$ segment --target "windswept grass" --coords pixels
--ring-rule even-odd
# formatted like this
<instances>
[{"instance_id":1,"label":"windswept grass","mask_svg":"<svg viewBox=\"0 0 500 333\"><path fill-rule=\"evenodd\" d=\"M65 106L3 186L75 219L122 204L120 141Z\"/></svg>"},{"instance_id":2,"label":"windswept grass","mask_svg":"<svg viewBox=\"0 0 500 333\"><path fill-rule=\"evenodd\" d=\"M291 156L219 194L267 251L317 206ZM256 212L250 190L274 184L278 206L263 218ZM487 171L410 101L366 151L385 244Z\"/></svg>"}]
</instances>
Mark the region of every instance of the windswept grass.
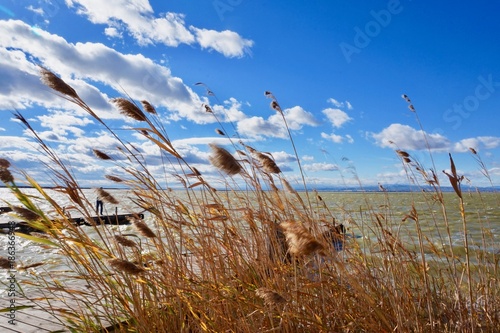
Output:
<instances>
[{"instance_id":1,"label":"windswept grass","mask_svg":"<svg viewBox=\"0 0 500 333\"><path fill-rule=\"evenodd\" d=\"M309 191L302 173L304 192L297 192L287 181L271 155L239 142L223 147L212 144L210 161L221 173L218 183L212 184L177 152L161 125L154 107L146 101L141 101L142 108L131 100L119 98L113 100L119 111L139 123L135 131L160 149L166 167L180 171L171 177L183 185L183 191L171 191L162 185L168 180L153 176L139 151L110 129L80 98L76 91L46 69L41 69L43 81L57 92L86 111L115 136L120 145L113 154L94 150L95 158L122 169L121 175L102 175L107 179L127 188L131 194L129 199L147 215L145 221L135 218L132 222L136 232L123 234L106 227L91 226L97 236L92 239L85 230L70 223L65 209L27 174L21 171L22 180L36 189L38 197L49 202L57 219L38 208L32 196L26 194L17 186L8 161L0 159L0 178L24 206L14 209L19 218L44 232L47 238L32 238L56 249L66 257L69 272L40 274L36 283L45 293L46 299L38 300L46 309L67 317L69 326L76 332L101 332L112 323L114 332L494 332L500 328L499 247L488 225L484 225L481 247L472 247L468 240L467 227L473 218L467 212L460 185L463 178L458 175L451 155L448 176L459 200L458 208L463 219L463 245L454 243L448 225L445 200L434 164L430 170L419 164L407 151L395 150L410 181L423 187L430 186L432 190L414 194L415 201L423 200L429 211L420 212L414 202L407 202L407 213L402 216L392 210L389 196L381 185L387 203L382 207L372 207L367 197L367 209L357 214L332 209L319 194ZM69 168L36 133L22 116L16 115L32 133L51 161L45 165L51 172L57 191L67 196L76 211L86 217L93 216L93 202L85 196ZM66 310L51 306L50 297L65 292ZM272 100L271 107L284 116L276 99L269 91L265 93ZM119 204L118 199L101 189L100 197ZM413 239L403 238L401 231L404 227L413 229ZM475 151L474 156L488 178L487 169ZM425 226L435 226L439 235L427 233ZM411 112L417 112L406 95ZM434 213L436 202L441 208L441 213ZM227 129L216 132L225 137ZM295 151L292 135L290 141Z\"/></svg>"}]
</instances>

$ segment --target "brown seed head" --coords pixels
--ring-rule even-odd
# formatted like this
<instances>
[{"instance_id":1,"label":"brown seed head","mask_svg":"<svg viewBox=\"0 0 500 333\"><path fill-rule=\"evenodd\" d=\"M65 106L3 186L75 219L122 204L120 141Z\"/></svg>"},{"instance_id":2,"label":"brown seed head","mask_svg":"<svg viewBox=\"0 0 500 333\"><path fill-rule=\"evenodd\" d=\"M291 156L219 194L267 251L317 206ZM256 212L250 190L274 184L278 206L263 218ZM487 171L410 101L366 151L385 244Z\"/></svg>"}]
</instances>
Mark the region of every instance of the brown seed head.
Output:
<instances>
[{"instance_id":1,"label":"brown seed head","mask_svg":"<svg viewBox=\"0 0 500 333\"><path fill-rule=\"evenodd\" d=\"M256 295L264 300L264 303L269 306L279 305L282 304L286 303L286 299L278 293L271 290L272 289L264 288L258 288L256 291Z\"/></svg>"},{"instance_id":2,"label":"brown seed head","mask_svg":"<svg viewBox=\"0 0 500 333\"><path fill-rule=\"evenodd\" d=\"M10 183L14 182L14 178L11 173L8 169L0 168L0 180L4 183Z\"/></svg>"},{"instance_id":3,"label":"brown seed head","mask_svg":"<svg viewBox=\"0 0 500 333\"><path fill-rule=\"evenodd\" d=\"M210 106L205 104L204 107L205 107L205 111L208 113L213 113L213 112Z\"/></svg>"},{"instance_id":4,"label":"brown seed head","mask_svg":"<svg viewBox=\"0 0 500 333\"><path fill-rule=\"evenodd\" d=\"M324 250L324 246L313 237L305 227L301 224L294 222L284 222L279 225L284 231L289 248L290 253L296 256L306 256L318 251L320 252Z\"/></svg>"},{"instance_id":5,"label":"brown seed head","mask_svg":"<svg viewBox=\"0 0 500 333\"><path fill-rule=\"evenodd\" d=\"M225 149L214 144L210 144L213 154L209 158L210 162L216 167L224 172L229 175L233 175L238 174L242 170L241 166L237 160Z\"/></svg>"},{"instance_id":6,"label":"brown seed head","mask_svg":"<svg viewBox=\"0 0 500 333\"><path fill-rule=\"evenodd\" d=\"M5 159L1 158L0 159L0 169L6 169L10 167L11 165L9 161Z\"/></svg>"},{"instance_id":7,"label":"brown seed head","mask_svg":"<svg viewBox=\"0 0 500 333\"><path fill-rule=\"evenodd\" d=\"M471 151L472 154L477 155L477 151L473 148L471 147L470 146L469 151Z\"/></svg>"},{"instance_id":8,"label":"brown seed head","mask_svg":"<svg viewBox=\"0 0 500 333\"><path fill-rule=\"evenodd\" d=\"M41 219L40 215L39 215L31 210L28 209L23 207L18 206L14 206L13 209L14 212L21 218L25 221L36 221Z\"/></svg>"},{"instance_id":9,"label":"brown seed head","mask_svg":"<svg viewBox=\"0 0 500 333\"><path fill-rule=\"evenodd\" d=\"M403 157L407 157L407 159L410 155L405 151L400 150L396 150L396 152L399 156Z\"/></svg>"},{"instance_id":10,"label":"brown seed head","mask_svg":"<svg viewBox=\"0 0 500 333\"><path fill-rule=\"evenodd\" d=\"M222 130L218 129L214 130L216 131L216 133L222 136L225 136L225 134Z\"/></svg>"},{"instance_id":11,"label":"brown seed head","mask_svg":"<svg viewBox=\"0 0 500 333\"><path fill-rule=\"evenodd\" d=\"M75 99L79 99L78 95L74 89L53 73L46 69L41 66L40 72L41 76L41 80L45 85L62 94L71 97Z\"/></svg>"},{"instance_id":12,"label":"brown seed head","mask_svg":"<svg viewBox=\"0 0 500 333\"><path fill-rule=\"evenodd\" d=\"M280 106L277 101L273 100L271 103L271 108L278 112L282 113L281 107Z\"/></svg>"},{"instance_id":13,"label":"brown seed head","mask_svg":"<svg viewBox=\"0 0 500 333\"><path fill-rule=\"evenodd\" d=\"M129 261L121 259L116 258L114 259L109 260L109 263L115 270L127 273L132 275L136 275L144 272L145 270L142 268Z\"/></svg>"},{"instance_id":14,"label":"brown seed head","mask_svg":"<svg viewBox=\"0 0 500 333\"><path fill-rule=\"evenodd\" d=\"M105 175L105 179L106 178L114 182L121 183L119 182L123 182L124 181L120 178L112 175Z\"/></svg>"},{"instance_id":15,"label":"brown seed head","mask_svg":"<svg viewBox=\"0 0 500 333\"><path fill-rule=\"evenodd\" d=\"M123 246L126 247L136 247L137 245L135 242L123 236L119 235L115 235L114 237L117 242L118 243Z\"/></svg>"},{"instance_id":16,"label":"brown seed head","mask_svg":"<svg viewBox=\"0 0 500 333\"><path fill-rule=\"evenodd\" d=\"M3 269L10 269L11 267L11 263L8 259L4 257L0 257L0 268Z\"/></svg>"},{"instance_id":17,"label":"brown seed head","mask_svg":"<svg viewBox=\"0 0 500 333\"><path fill-rule=\"evenodd\" d=\"M104 201L111 204L119 204L119 201L113 197L110 193L105 190L101 188L99 188L96 190L99 198L100 198Z\"/></svg>"},{"instance_id":18,"label":"brown seed head","mask_svg":"<svg viewBox=\"0 0 500 333\"><path fill-rule=\"evenodd\" d=\"M97 149L93 149L93 152L96 157L102 160L111 160L111 157L105 153Z\"/></svg>"},{"instance_id":19,"label":"brown seed head","mask_svg":"<svg viewBox=\"0 0 500 333\"><path fill-rule=\"evenodd\" d=\"M135 104L128 100L124 98L114 98L116 99L112 99L112 101L117 107L120 111L120 113L138 121L146 121L146 117L142 110L139 109Z\"/></svg>"},{"instance_id":20,"label":"brown seed head","mask_svg":"<svg viewBox=\"0 0 500 333\"><path fill-rule=\"evenodd\" d=\"M142 100L141 103L146 112L147 112L151 114L157 114L156 109L147 101L146 100Z\"/></svg>"},{"instance_id":21,"label":"brown seed head","mask_svg":"<svg viewBox=\"0 0 500 333\"><path fill-rule=\"evenodd\" d=\"M133 220L133 224L142 235L148 238L155 238L156 236L156 234L148 227L146 223L138 219Z\"/></svg>"},{"instance_id":22,"label":"brown seed head","mask_svg":"<svg viewBox=\"0 0 500 333\"><path fill-rule=\"evenodd\" d=\"M268 156L268 155L258 152L257 154L256 152L256 157L261 164L264 170L265 171L269 173L275 173L277 174L281 172L280 168L277 166L273 159Z\"/></svg>"}]
</instances>

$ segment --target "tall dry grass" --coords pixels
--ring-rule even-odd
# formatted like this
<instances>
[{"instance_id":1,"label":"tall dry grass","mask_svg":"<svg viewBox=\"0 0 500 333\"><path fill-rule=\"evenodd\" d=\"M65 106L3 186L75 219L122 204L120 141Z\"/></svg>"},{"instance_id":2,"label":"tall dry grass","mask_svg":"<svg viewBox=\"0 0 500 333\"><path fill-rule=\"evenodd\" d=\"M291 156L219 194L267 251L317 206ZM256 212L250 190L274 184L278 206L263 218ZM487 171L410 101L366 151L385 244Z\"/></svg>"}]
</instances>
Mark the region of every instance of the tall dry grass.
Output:
<instances>
[{"instance_id":1,"label":"tall dry grass","mask_svg":"<svg viewBox=\"0 0 500 333\"><path fill-rule=\"evenodd\" d=\"M228 147L213 145L210 161L221 173L218 183L212 184L180 155L172 144L152 105L146 101L141 102L143 109L132 101L121 98L112 100L120 112L136 121L135 131L160 148L165 165L180 171L172 177L183 185L182 191L171 191L163 186L166 180L153 176L140 152L109 128L79 96L76 91L48 70L41 68L43 81L63 97L84 109L117 139L120 145L115 152L94 151L96 158L121 168L121 175L106 174L102 176L129 190L135 208L145 212L146 220L132 219L135 232L122 234L111 227L93 226L97 238L91 238L85 230L70 223L66 211L30 175L21 171L17 179L12 175L10 162L0 159L0 177L24 207L17 210L18 217L44 232L46 236L28 236L33 240L58 250L66 259L69 270L38 275L37 284L47 297L38 300L46 309L66 318L73 332L433 332L497 332L500 326L499 246L485 224L481 247L473 247L468 243L467 226L469 218L460 186L462 179L457 173L451 156L448 177L460 201L458 208L463 218L463 245L457 246L453 241L448 225L445 201L435 166L427 170L407 152L395 150L410 181L432 191L414 192L415 201L423 199L431 212L423 219L414 202L408 202L407 213L402 216L391 208L389 196L381 186L386 201L384 207L374 207L366 194L367 208L358 214L335 209L314 191L298 192L287 181L271 155L241 142L234 142ZM37 134L21 114L16 117L29 129L51 161L44 164L51 174L57 191L67 196L76 211L86 217L94 216L93 202L86 197L71 170ZM49 216L18 186L19 178L37 190L37 196L49 202L57 217ZM424 226L434 225L439 232L445 224L446 234L428 235ZM50 305L55 296L66 301L65 309ZM412 228L414 240L401 237L402 228ZM267 91L273 109L283 114L277 100ZM101 197L119 202L108 193L101 193ZM349 228L345 236L341 231L340 222ZM484 174L489 174L476 153ZM228 131L223 128L218 134L225 136ZM440 214L435 211L436 204L442 208ZM493 247L497 252L481 250ZM112 159L118 152L123 158ZM412 112L416 112L408 98Z\"/></svg>"}]
</instances>

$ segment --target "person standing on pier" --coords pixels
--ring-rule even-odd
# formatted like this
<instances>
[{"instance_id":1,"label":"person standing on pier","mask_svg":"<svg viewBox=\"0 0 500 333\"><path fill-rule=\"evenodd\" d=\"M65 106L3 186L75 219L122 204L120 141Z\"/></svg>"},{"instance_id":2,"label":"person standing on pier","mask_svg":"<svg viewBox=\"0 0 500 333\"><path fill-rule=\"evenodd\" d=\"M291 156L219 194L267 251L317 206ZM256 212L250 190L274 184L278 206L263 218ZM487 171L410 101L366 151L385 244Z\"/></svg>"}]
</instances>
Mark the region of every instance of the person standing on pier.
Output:
<instances>
[{"instance_id":1,"label":"person standing on pier","mask_svg":"<svg viewBox=\"0 0 500 333\"><path fill-rule=\"evenodd\" d=\"M98 191L98 193L96 201L96 214L102 215L103 213L103 201L99 195L100 191ZM102 188L101 186L99 190L102 190Z\"/></svg>"}]
</instances>

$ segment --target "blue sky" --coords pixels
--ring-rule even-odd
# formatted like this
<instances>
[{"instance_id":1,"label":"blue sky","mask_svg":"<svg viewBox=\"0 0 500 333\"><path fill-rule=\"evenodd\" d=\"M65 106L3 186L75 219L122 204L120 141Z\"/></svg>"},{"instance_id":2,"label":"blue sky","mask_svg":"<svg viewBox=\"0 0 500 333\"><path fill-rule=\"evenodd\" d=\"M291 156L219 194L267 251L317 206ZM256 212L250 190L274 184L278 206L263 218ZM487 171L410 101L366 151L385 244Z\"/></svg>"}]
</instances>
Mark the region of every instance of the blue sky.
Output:
<instances>
[{"instance_id":1,"label":"blue sky","mask_svg":"<svg viewBox=\"0 0 500 333\"><path fill-rule=\"evenodd\" d=\"M430 146L435 165L444 185L449 185L441 170L449 169L448 152L453 155L459 173L465 175L476 186L490 185L468 148L474 148L482 159L495 185L500 185L500 109L500 27L498 2L422 2L406 0L374 1L306 1L193 0L187 1L109 0L61 0L25 1L1 0L0 6L0 156L43 180L46 176L38 161L42 157L11 112L19 110L52 147L72 165L83 186L107 185L104 174L120 171L95 159L92 148L111 153L116 145L113 138L89 116L55 95L40 83L37 65L47 67L74 87L82 98L107 122L149 158L153 172L162 172L158 151L149 143L122 128L138 125L120 115L110 102L112 98L129 95L136 101L146 99L155 106L174 146L207 177L218 175L208 160L210 143L229 144L214 131L221 126L202 107L208 103L222 121L229 135L235 135L231 123L244 141L259 150L271 153L292 184L299 179L297 161L280 117L271 107L263 92L271 90L284 111L309 185L314 188L357 184L355 173L363 185L409 183L395 150L399 148L408 152L426 168L433 167L422 129ZM410 97L418 116L410 111L402 93ZM203 82L216 96L209 96L198 82Z\"/></svg>"}]
</instances>

